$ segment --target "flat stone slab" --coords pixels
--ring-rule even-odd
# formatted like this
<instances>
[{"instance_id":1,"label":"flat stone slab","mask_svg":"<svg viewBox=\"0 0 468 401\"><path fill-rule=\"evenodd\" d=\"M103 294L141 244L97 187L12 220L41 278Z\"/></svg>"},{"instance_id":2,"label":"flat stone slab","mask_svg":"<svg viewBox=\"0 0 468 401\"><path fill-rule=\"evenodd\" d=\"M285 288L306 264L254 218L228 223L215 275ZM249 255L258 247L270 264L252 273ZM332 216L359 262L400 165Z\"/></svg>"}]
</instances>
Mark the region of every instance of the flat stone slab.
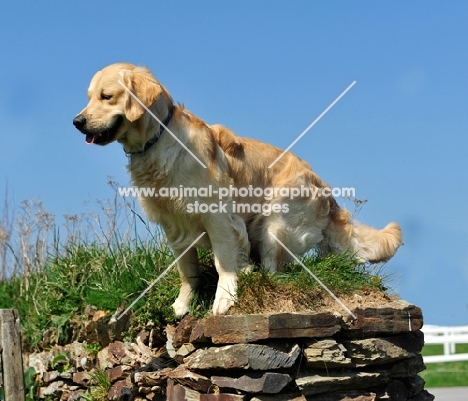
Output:
<instances>
[{"instance_id":1,"label":"flat stone slab","mask_svg":"<svg viewBox=\"0 0 468 401\"><path fill-rule=\"evenodd\" d=\"M419 354L415 356L408 359L404 359L390 364L383 365L379 367L374 367L375 370L380 372L384 375L391 378L400 378L411 377L416 375L420 372L426 369L426 367L424 364L422 356Z\"/></svg>"},{"instance_id":2,"label":"flat stone slab","mask_svg":"<svg viewBox=\"0 0 468 401\"><path fill-rule=\"evenodd\" d=\"M241 369L264 370L272 370L292 367L295 363L301 353L301 349L297 344L293 346L290 352L288 353L263 345L253 344L235 344L219 347L212 347L199 349L185 359L184 362L188 369Z\"/></svg>"},{"instance_id":3,"label":"flat stone slab","mask_svg":"<svg viewBox=\"0 0 468 401\"><path fill-rule=\"evenodd\" d=\"M183 385L200 392L205 393L213 392L214 389L212 381L206 377L191 371L187 369L185 365L179 365L179 366L167 374L167 378L172 379L179 384Z\"/></svg>"},{"instance_id":4,"label":"flat stone slab","mask_svg":"<svg viewBox=\"0 0 468 401\"><path fill-rule=\"evenodd\" d=\"M229 344L250 343L265 339L296 338L322 338L331 337L342 329L345 335L348 331L351 336L361 335L365 337L376 335L412 332L420 330L423 324L422 312L420 308L405 301L397 300L384 305L368 307L359 307L352 310L358 319L353 319L347 314L342 316L330 312L308 313L288 313L212 316L198 322L193 326L186 324L184 328L193 327L188 341L192 343L205 343L210 340L215 344ZM185 336L184 340L187 340L187 331L184 331Z\"/></svg>"},{"instance_id":5,"label":"flat stone slab","mask_svg":"<svg viewBox=\"0 0 468 401\"><path fill-rule=\"evenodd\" d=\"M347 372L345 373L331 373L327 376L314 374L301 373L296 380L296 383L300 391L305 395L312 395L337 391L348 389L368 388L373 386L382 384L383 376L377 372Z\"/></svg>"},{"instance_id":6,"label":"flat stone slab","mask_svg":"<svg viewBox=\"0 0 468 401\"><path fill-rule=\"evenodd\" d=\"M203 394L199 392L182 385L174 383L172 380L169 380L167 390L166 401L243 401L246 399L244 395L232 394Z\"/></svg>"},{"instance_id":7,"label":"flat stone slab","mask_svg":"<svg viewBox=\"0 0 468 401\"><path fill-rule=\"evenodd\" d=\"M347 341L344 342L344 345L348 351L347 354L353 362L354 366L359 367L379 364L384 364L400 360L414 357L421 352L424 343L423 334L418 332L400 335L376 338L370 338Z\"/></svg>"},{"instance_id":8,"label":"flat stone slab","mask_svg":"<svg viewBox=\"0 0 468 401\"><path fill-rule=\"evenodd\" d=\"M398 300L381 306L360 308L353 309L354 314L358 317L354 320L349 317L345 317L344 331L352 331L354 337L357 333L365 336L381 334L393 334L418 331L422 328L423 322L422 312L420 308L403 300Z\"/></svg>"},{"instance_id":9,"label":"flat stone slab","mask_svg":"<svg viewBox=\"0 0 468 401\"><path fill-rule=\"evenodd\" d=\"M190 341L197 342L197 339L201 339L206 342L206 338L211 338L212 342L216 344L224 344L247 343L265 339L292 338L311 337L316 338L329 337L338 332L341 328L338 317L330 313L279 313L277 314L228 315L220 316L212 316L199 323L198 327L194 328ZM201 325L203 325L203 330L201 333Z\"/></svg>"},{"instance_id":10,"label":"flat stone slab","mask_svg":"<svg viewBox=\"0 0 468 401\"><path fill-rule=\"evenodd\" d=\"M241 391L252 394L259 393L272 394L276 394L283 390L292 380L291 375L272 372L252 372L237 378L221 376L212 376L211 381L221 389L232 389Z\"/></svg>"}]
</instances>

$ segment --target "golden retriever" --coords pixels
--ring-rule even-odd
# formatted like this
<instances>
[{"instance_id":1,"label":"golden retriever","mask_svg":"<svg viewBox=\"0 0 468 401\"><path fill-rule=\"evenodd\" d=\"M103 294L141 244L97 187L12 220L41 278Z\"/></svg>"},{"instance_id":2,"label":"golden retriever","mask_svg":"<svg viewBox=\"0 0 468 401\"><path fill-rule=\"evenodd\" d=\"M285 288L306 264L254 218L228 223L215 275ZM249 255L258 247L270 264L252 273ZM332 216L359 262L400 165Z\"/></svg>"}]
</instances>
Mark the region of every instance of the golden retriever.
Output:
<instances>
[{"instance_id":1,"label":"golden retriever","mask_svg":"<svg viewBox=\"0 0 468 401\"><path fill-rule=\"evenodd\" d=\"M118 63L106 67L93 76L88 91L89 104L73 119L73 124L85 135L87 143L106 145L114 141L120 142L129 158L128 169L133 185L139 188L168 189L192 188L188 195L157 196L143 195L138 198L149 219L161 225L176 256L183 255L178 262L181 284L180 292L172 307L179 317L188 312L190 302L199 283L197 247L211 247L219 278L213 308L213 314L225 314L234 303L239 269L248 268L252 257L256 258L273 272L282 264L291 260L290 255L277 239L294 254L300 255L315 247L330 252L351 252L361 261L383 261L392 257L403 240L398 223L391 223L381 230L352 223L349 212L341 208L330 194L330 187L317 176L306 162L288 152L269 168L282 152L277 148L253 139L241 138L224 126L207 124L180 105L175 105L169 93L146 68L126 63ZM285 190L307 188L318 191L319 196L296 192L294 197ZM193 241L205 231L196 245L184 253ZM222 189L224 197L220 200L219 193Z\"/></svg>"}]
</instances>

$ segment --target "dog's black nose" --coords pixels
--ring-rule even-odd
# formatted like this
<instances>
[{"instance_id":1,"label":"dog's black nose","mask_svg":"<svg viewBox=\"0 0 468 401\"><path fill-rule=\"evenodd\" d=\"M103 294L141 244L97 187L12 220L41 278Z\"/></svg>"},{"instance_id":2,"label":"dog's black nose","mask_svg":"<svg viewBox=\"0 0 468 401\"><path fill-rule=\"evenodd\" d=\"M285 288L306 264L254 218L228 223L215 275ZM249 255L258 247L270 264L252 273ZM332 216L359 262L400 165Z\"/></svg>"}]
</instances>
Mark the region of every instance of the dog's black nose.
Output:
<instances>
[{"instance_id":1,"label":"dog's black nose","mask_svg":"<svg viewBox=\"0 0 468 401\"><path fill-rule=\"evenodd\" d=\"M84 115L80 114L73 119L73 124L76 128L80 130L81 129L85 126L86 122L86 118Z\"/></svg>"}]
</instances>

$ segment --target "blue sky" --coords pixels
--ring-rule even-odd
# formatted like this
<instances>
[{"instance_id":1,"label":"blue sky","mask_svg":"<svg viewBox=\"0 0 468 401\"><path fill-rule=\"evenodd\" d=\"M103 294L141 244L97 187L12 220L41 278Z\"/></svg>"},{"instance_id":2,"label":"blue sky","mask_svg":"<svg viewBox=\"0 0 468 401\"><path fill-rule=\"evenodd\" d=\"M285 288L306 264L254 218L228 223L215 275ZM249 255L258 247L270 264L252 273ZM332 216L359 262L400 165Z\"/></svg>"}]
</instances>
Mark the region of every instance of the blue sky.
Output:
<instances>
[{"instance_id":1,"label":"blue sky","mask_svg":"<svg viewBox=\"0 0 468 401\"><path fill-rule=\"evenodd\" d=\"M86 89L94 72L111 63L125 61L148 66L177 101L209 123L222 123L242 136L251 137L285 148L354 80L356 84L291 150L307 161L331 186L355 186L357 198L369 200L357 217L361 221L380 228L393 219L402 225L405 244L384 268L399 296L423 308L426 324L468 324L468 188L467 184L468 70L468 3L457 0L449 3L427 1L361 2L258 1L254 2L119 2L15 2L3 6L0 29L2 89L0 93L0 202L7 185L16 205L23 199L40 199L48 210L58 216L86 212L86 201L112 198L113 194L106 183L110 175L123 185L129 182L125 168L126 158L118 143L106 147L88 146L72 125L72 118L87 104Z\"/></svg>"}]
</instances>

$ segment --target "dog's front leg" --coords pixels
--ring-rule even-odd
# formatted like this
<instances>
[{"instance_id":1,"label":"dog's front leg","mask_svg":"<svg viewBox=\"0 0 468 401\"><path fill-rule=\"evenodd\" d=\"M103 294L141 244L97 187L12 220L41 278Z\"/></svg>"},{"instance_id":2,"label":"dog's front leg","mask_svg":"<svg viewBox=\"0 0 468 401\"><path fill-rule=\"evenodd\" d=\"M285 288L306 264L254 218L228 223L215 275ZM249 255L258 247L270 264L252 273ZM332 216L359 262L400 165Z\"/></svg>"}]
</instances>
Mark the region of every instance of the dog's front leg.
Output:
<instances>
[{"instance_id":1,"label":"dog's front leg","mask_svg":"<svg viewBox=\"0 0 468 401\"><path fill-rule=\"evenodd\" d=\"M237 284L237 274L235 260L233 257L232 248L228 250L229 249L220 250L219 247L217 253L214 249L215 255L215 263L219 276L213 307L213 315L221 315L226 314L230 307L233 306L236 298ZM228 255L227 252L231 252L231 255Z\"/></svg>"},{"instance_id":2,"label":"dog's front leg","mask_svg":"<svg viewBox=\"0 0 468 401\"><path fill-rule=\"evenodd\" d=\"M207 229L212 246L215 264L219 277L213 308L213 315L219 315L226 314L230 307L234 304L237 290L237 275L239 271L248 268L249 243L245 224L239 216L233 215L217 215L217 219L212 217Z\"/></svg>"},{"instance_id":3,"label":"dog's front leg","mask_svg":"<svg viewBox=\"0 0 468 401\"><path fill-rule=\"evenodd\" d=\"M174 311L177 316L184 316L189 310L189 306L199 282L199 271L197 251L196 248L191 248L180 258L177 264L181 282L180 292L176 300L172 305ZM186 250L184 249L178 249L178 247L172 247L176 258Z\"/></svg>"}]
</instances>

